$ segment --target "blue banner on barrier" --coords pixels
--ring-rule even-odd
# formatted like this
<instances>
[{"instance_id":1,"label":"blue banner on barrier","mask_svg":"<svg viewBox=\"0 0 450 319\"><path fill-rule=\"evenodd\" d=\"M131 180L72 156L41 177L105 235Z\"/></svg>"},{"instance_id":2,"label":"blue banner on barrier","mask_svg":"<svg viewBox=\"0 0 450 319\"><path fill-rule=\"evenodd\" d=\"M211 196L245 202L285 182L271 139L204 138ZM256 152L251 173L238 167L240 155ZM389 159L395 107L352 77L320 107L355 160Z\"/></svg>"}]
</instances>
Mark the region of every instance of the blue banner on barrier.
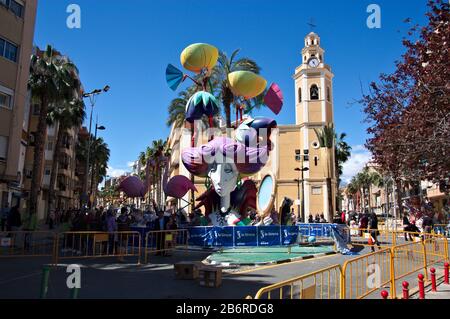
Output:
<instances>
[{"instance_id":1,"label":"blue banner on barrier","mask_svg":"<svg viewBox=\"0 0 450 319\"><path fill-rule=\"evenodd\" d=\"M243 226L241 227L233 227L234 229L235 237L234 235L235 241L235 246L258 246L257 231L258 227L252 226Z\"/></svg>"},{"instance_id":2,"label":"blue banner on barrier","mask_svg":"<svg viewBox=\"0 0 450 319\"><path fill-rule=\"evenodd\" d=\"M190 229L189 227L188 238L188 243L189 245L198 246L206 246L207 244L207 227L191 227Z\"/></svg>"},{"instance_id":3,"label":"blue banner on barrier","mask_svg":"<svg viewBox=\"0 0 450 319\"><path fill-rule=\"evenodd\" d=\"M224 247L234 246L234 227L213 227L211 231L212 237L212 246L226 246Z\"/></svg>"},{"instance_id":4,"label":"blue banner on barrier","mask_svg":"<svg viewBox=\"0 0 450 319\"><path fill-rule=\"evenodd\" d=\"M189 228L188 245L205 247L218 246L232 247L239 246L265 246L292 245L297 243L299 234L306 237L310 236L331 238L331 228L335 228L341 233L345 233L341 226L345 228L345 225L327 224L301 224L297 226L281 226L277 225L265 226L245 226L205 227L193 227Z\"/></svg>"},{"instance_id":5,"label":"blue banner on barrier","mask_svg":"<svg viewBox=\"0 0 450 319\"><path fill-rule=\"evenodd\" d=\"M291 245L296 243L299 232L299 230L298 226L281 226L281 244L284 245Z\"/></svg>"},{"instance_id":6,"label":"blue banner on barrier","mask_svg":"<svg viewBox=\"0 0 450 319\"><path fill-rule=\"evenodd\" d=\"M268 246L281 245L281 238L280 233L281 227L279 226L267 226L263 227L258 227L258 238L259 246Z\"/></svg>"}]
</instances>

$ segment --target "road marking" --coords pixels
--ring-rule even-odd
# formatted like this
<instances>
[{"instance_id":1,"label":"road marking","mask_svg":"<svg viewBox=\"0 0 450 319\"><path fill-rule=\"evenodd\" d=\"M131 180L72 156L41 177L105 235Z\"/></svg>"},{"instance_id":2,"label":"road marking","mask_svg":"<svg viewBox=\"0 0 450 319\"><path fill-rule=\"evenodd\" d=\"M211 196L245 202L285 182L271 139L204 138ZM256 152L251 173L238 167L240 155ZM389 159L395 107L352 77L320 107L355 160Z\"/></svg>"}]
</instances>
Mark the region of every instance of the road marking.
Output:
<instances>
[{"instance_id":1,"label":"road marking","mask_svg":"<svg viewBox=\"0 0 450 319\"><path fill-rule=\"evenodd\" d=\"M233 275L237 275L254 272L257 271L284 266L307 261L314 261L323 259L328 258L333 256L337 256L337 254L332 254L330 255L329 255L318 257L308 259L304 259L295 261L288 262L280 264L271 265L259 267L252 269L245 270L237 272L228 273L228 274Z\"/></svg>"}]
</instances>

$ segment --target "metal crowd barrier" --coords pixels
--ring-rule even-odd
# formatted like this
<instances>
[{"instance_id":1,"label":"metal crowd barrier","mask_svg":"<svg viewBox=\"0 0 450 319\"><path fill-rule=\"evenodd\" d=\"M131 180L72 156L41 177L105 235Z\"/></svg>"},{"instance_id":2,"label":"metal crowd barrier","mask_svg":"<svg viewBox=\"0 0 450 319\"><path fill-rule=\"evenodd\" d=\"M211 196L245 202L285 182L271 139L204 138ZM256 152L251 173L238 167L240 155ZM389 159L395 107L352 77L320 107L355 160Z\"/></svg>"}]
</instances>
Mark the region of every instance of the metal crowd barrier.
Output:
<instances>
[{"instance_id":1,"label":"metal crowd barrier","mask_svg":"<svg viewBox=\"0 0 450 319\"><path fill-rule=\"evenodd\" d=\"M435 224L433 228L433 233L438 234L444 235L445 237L450 238L450 223L448 224Z\"/></svg>"},{"instance_id":2,"label":"metal crowd barrier","mask_svg":"<svg viewBox=\"0 0 450 319\"><path fill-rule=\"evenodd\" d=\"M340 265L336 264L320 270L294 278L262 288L256 294L255 299L339 299L341 292L341 284L342 270Z\"/></svg>"},{"instance_id":3,"label":"metal crowd barrier","mask_svg":"<svg viewBox=\"0 0 450 319\"><path fill-rule=\"evenodd\" d=\"M382 287L392 283L391 272L391 251L389 248L385 248L376 252L367 254L347 261L344 264L342 268L341 299L361 299L377 291ZM379 276L375 276L375 272L381 275Z\"/></svg>"},{"instance_id":4,"label":"metal crowd barrier","mask_svg":"<svg viewBox=\"0 0 450 319\"><path fill-rule=\"evenodd\" d=\"M7 231L5 232L0 232L0 258L9 257L53 257L55 253L55 242L56 234L51 231Z\"/></svg>"},{"instance_id":5,"label":"metal crowd barrier","mask_svg":"<svg viewBox=\"0 0 450 319\"><path fill-rule=\"evenodd\" d=\"M310 274L297 277L262 288L256 294L255 299L265 298L290 299L304 298L313 299L317 298L328 299L336 299L336 295L329 292L330 287L336 287L331 284L330 275L327 276L328 280L321 280L317 286L316 276L331 272L335 271L334 279L340 282L340 293L338 299L362 299L374 294L389 286L391 298L396 298L396 284L401 279L420 271L424 273L426 281L428 278L428 268L432 265L449 260L448 242L444 235L412 233L415 235L420 234L417 240L381 249L375 252L363 255L346 261L343 266L335 265L317 271ZM404 236L405 231L397 232L391 232L395 237ZM325 285L328 293L323 293ZM308 279L310 280L309 285L304 283Z\"/></svg>"},{"instance_id":6,"label":"metal crowd barrier","mask_svg":"<svg viewBox=\"0 0 450 319\"><path fill-rule=\"evenodd\" d=\"M117 257L121 262L126 257L138 257L137 264L140 264L141 252L141 236L139 232L133 231L111 232L94 232L76 231L60 233L56 238L56 246L54 259L54 263L57 264L59 260L64 259L92 258L105 257Z\"/></svg>"},{"instance_id":7,"label":"metal crowd barrier","mask_svg":"<svg viewBox=\"0 0 450 319\"><path fill-rule=\"evenodd\" d=\"M160 254L169 255L173 250L183 248L187 248L188 244L188 229L179 229L177 230L151 231L146 234L144 252L145 256L144 261L146 264L148 261L148 256L151 254Z\"/></svg>"}]
</instances>

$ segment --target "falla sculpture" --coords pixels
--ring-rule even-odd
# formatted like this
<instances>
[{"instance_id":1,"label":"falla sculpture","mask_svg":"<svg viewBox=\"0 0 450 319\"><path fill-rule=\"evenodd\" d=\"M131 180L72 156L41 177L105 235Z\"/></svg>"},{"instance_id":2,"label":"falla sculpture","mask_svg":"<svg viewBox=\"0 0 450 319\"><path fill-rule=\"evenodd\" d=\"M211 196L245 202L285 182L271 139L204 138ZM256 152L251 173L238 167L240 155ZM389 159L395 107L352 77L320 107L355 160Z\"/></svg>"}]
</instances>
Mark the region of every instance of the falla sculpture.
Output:
<instances>
[{"instance_id":1,"label":"falla sculpture","mask_svg":"<svg viewBox=\"0 0 450 319\"><path fill-rule=\"evenodd\" d=\"M212 93L212 86L209 80L212 71L218 60L219 52L214 46L204 43L195 43L185 48L181 53L180 62L186 70L195 73L194 77L184 73L172 64L168 65L166 69L166 80L169 87L175 91L181 83L188 79L197 84L200 89L189 100L186 106L186 121L191 124L191 146L181 151L182 163L193 176L205 178L205 185L207 190L196 199L195 209L202 208L213 226L238 226L250 224L249 211L257 209L257 188L255 183L250 177L260 171L266 163L273 146L270 137L271 130L277 127L276 121L272 119L263 117L250 118L248 115L244 121L243 115L248 105L248 101L258 96L263 96L263 103L276 114L280 112L283 102L283 96L280 88L274 83L267 88L267 81L261 76L249 71L236 71L229 74L227 79L234 96L234 104L236 111L236 129L233 137L217 136L212 136L206 144L195 146L193 121L201 119L204 115L208 117L210 127L214 127L213 117L219 114L218 100ZM175 176L167 184L165 189L166 195L170 194L181 198L190 190L196 189L192 180ZM173 192L174 188L186 191Z\"/></svg>"}]
</instances>

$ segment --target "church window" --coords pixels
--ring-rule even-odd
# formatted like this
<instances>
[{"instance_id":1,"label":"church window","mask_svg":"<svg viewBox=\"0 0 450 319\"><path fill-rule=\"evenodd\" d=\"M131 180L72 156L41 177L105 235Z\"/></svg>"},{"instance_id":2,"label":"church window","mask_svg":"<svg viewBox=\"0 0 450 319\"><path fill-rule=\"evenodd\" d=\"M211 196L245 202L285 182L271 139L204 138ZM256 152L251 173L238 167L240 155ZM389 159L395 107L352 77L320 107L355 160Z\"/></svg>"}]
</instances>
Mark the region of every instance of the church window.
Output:
<instances>
[{"instance_id":1,"label":"church window","mask_svg":"<svg viewBox=\"0 0 450 319\"><path fill-rule=\"evenodd\" d=\"M311 189L312 195L321 195L322 193L322 187L320 186L312 186Z\"/></svg>"},{"instance_id":2,"label":"church window","mask_svg":"<svg viewBox=\"0 0 450 319\"><path fill-rule=\"evenodd\" d=\"M310 89L310 99L313 100L318 100L319 98L319 90L317 85L313 84Z\"/></svg>"},{"instance_id":3,"label":"church window","mask_svg":"<svg viewBox=\"0 0 450 319\"><path fill-rule=\"evenodd\" d=\"M327 87L327 101L328 101L332 100L330 98L330 87Z\"/></svg>"},{"instance_id":4,"label":"church window","mask_svg":"<svg viewBox=\"0 0 450 319\"><path fill-rule=\"evenodd\" d=\"M301 88L298 88L298 102L301 102L302 100L302 95Z\"/></svg>"}]
</instances>

